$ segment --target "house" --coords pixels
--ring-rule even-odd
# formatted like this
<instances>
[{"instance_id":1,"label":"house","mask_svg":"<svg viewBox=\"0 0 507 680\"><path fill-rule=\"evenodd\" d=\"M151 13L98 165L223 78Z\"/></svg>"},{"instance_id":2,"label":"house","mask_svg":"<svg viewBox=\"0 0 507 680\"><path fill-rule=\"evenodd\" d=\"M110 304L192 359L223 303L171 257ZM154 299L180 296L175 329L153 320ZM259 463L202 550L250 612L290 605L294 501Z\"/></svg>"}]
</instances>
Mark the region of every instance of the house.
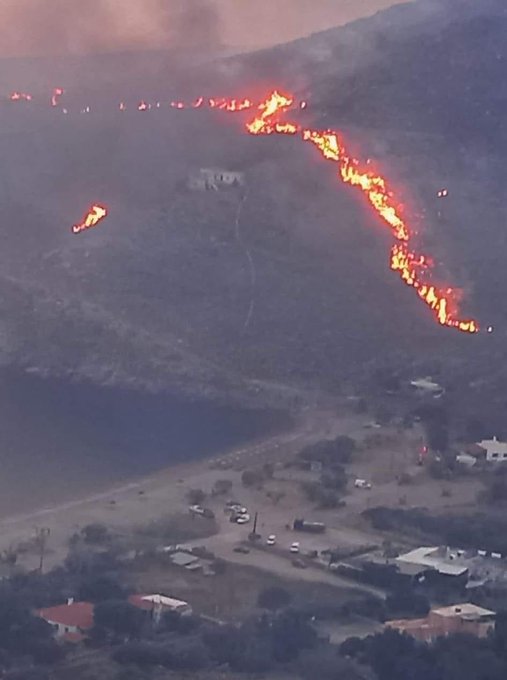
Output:
<instances>
[{"instance_id":1,"label":"house","mask_svg":"<svg viewBox=\"0 0 507 680\"><path fill-rule=\"evenodd\" d=\"M174 565L186 568L193 567L200 564L200 558L195 555L185 552L179 551L171 554L170 559Z\"/></svg>"},{"instance_id":2,"label":"house","mask_svg":"<svg viewBox=\"0 0 507 680\"><path fill-rule=\"evenodd\" d=\"M487 637L490 632L494 630L495 626L496 613L469 603L465 603L431 610L426 618L420 619L411 619L389 621L385 623L385 627L404 633L420 641L430 642L437 638L459 633L471 635L481 638Z\"/></svg>"},{"instance_id":3,"label":"house","mask_svg":"<svg viewBox=\"0 0 507 680\"><path fill-rule=\"evenodd\" d=\"M447 577L462 577L466 578L468 573L468 566L462 558L461 551L454 551L446 547L421 547L406 553L398 556L395 561L397 567L400 573L407 574L414 576L423 576L425 572L432 571Z\"/></svg>"},{"instance_id":4,"label":"house","mask_svg":"<svg viewBox=\"0 0 507 680\"><path fill-rule=\"evenodd\" d=\"M415 393L421 396L430 396L434 398L438 398L442 397L445 392L444 388L429 377L425 377L414 380L410 382L410 386Z\"/></svg>"},{"instance_id":5,"label":"house","mask_svg":"<svg viewBox=\"0 0 507 680\"><path fill-rule=\"evenodd\" d=\"M87 633L94 625L94 607L92 603L86 602L75 602L70 598L66 604L60 605L39 610L34 613L43 619L53 627L55 637L61 641L77 642L81 641L85 638Z\"/></svg>"},{"instance_id":6,"label":"house","mask_svg":"<svg viewBox=\"0 0 507 680\"><path fill-rule=\"evenodd\" d=\"M480 448L485 451L486 459L487 462L503 462L507 461L507 443L498 440L496 436L491 439L485 439L476 443Z\"/></svg>"},{"instance_id":7,"label":"house","mask_svg":"<svg viewBox=\"0 0 507 680\"><path fill-rule=\"evenodd\" d=\"M144 611L149 612L154 623L158 624L163 614L167 612L173 612L184 616L188 616L192 614L192 608L187 602L159 594L135 594L128 598L129 603L138 608Z\"/></svg>"},{"instance_id":8,"label":"house","mask_svg":"<svg viewBox=\"0 0 507 680\"><path fill-rule=\"evenodd\" d=\"M192 190L200 190L198 191L211 190L217 191L229 187L243 186L245 182L244 173L237 171L233 171L220 168L201 168L198 173L191 175L188 179L187 185Z\"/></svg>"}]
</instances>

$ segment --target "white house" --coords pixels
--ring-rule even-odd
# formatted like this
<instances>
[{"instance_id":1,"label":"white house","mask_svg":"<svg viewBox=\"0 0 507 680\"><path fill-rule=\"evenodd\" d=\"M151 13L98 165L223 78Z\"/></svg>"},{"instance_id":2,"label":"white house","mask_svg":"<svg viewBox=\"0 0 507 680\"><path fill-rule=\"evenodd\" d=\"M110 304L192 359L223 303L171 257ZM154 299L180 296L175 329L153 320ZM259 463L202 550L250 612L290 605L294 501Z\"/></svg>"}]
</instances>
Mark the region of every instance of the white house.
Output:
<instances>
[{"instance_id":1,"label":"white house","mask_svg":"<svg viewBox=\"0 0 507 680\"><path fill-rule=\"evenodd\" d=\"M129 596L129 602L133 605L142 610L150 612L154 622L158 624L163 614L167 612L174 612L183 616L188 616L192 614L192 608L187 602L159 594L138 594Z\"/></svg>"},{"instance_id":2,"label":"white house","mask_svg":"<svg viewBox=\"0 0 507 680\"><path fill-rule=\"evenodd\" d=\"M476 444L486 451L486 461L491 462L502 462L507 461L507 443L498 440L496 436L491 439L484 439Z\"/></svg>"},{"instance_id":3,"label":"white house","mask_svg":"<svg viewBox=\"0 0 507 680\"><path fill-rule=\"evenodd\" d=\"M425 377L411 381L410 384L411 388L418 394L431 396L435 398L441 397L445 392L444 388L429 377Z\"/></svg>"},{"instance_id":4,"label":"white house","mask_svg":"<svg viewBox=\"0 0 507 680\"><path fill-rule=\"evenodd\" d=\"M55 638L71 642L80 642L85 638L88 631L93 627L94 621L94 608L93 604L86 602L75 602L70 598L66 604L42 609L35 613L53 627Z\"/></svg>"},{"instance_id":5,"label":"white house","mask_svg":"<svg viewBox=\"0 0 507 680\"><path fill-rule=\"evenodd\" d=\"M245 182L244 173L237 171L233 171L220 168L201 168L198 173L191 175L188 180L188 187L193 190L212 190L217 191L229 187L243 186Z\"/></svg>"}]
</instances>

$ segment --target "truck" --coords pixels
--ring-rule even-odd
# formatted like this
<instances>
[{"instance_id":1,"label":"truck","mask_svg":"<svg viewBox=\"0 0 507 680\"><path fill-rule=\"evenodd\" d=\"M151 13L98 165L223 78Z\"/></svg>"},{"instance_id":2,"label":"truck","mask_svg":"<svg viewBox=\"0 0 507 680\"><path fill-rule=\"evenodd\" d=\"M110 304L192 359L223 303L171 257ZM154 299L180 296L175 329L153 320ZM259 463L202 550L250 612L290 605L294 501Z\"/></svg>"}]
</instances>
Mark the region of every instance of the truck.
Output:
<instances>
[{"instance_id":1,"label":"truck","mask_svg":"<svg viewBox=\"0 0 507 680\"><path fill-rule=\"evenodd\" d=\"M299 531L311 533L324 533L326 529L326 525L321 522L311 522L304 519L295 519L293 525L294 531Z\"/></svg>"}]
</instances>

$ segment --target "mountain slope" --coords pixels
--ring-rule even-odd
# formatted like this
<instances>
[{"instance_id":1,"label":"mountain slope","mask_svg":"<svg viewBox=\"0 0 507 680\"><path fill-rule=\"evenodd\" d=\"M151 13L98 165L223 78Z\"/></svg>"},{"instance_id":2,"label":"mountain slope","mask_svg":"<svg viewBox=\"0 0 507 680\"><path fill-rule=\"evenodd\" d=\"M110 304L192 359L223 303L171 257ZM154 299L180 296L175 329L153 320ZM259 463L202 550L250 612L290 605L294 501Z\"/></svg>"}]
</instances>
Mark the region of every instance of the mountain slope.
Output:
<instances>
[{"instance_id":1,"label":"mountain slope","mask_svg":"<svg viewBox=\"0 0 507 680\"><path fill-rule=\"evenodd\" d=\"M95 382L211 396L230 401L292 401L294 394L282 387L340 389L344 381L366 374L378 363L425 365L434 358L467 360L468 354L492 351L483 338L466 338L436 326L430 314L388 269L389 239L355 192L337 184L332 168L319 163L313 152L289 139L253 139L242 134L241 121L205 112L131 112L120 118L112 90L104 84L120 69L116 59L110 73L104 66L100 85L68 83L67 105L93 102L93 115L61 117L42 108L29 111L5 109L0 148L3 167L0 275L4 289L0 327L0 358L4 364L25 366L43 373L89 379ZM500 2L483 3L480 16L474 3L449 1L400 6L367 20L276 49L199 66L158 79L165 60L157 57L143 82L138 72L130 84L129 103L158 91L168 97L182 85L184 96L232 92L256 94L279 82L310 96L312 122L343 127L364 155L373 155L406 196L425 245L438 261L440 276L465 288L467 308L496 323L498 289L483 268L484 256L496 268L504 253L500 188L489 153L493 139L502 147L504 86L500 81L506 28ZM247 181L245 196L241 191L194 193L184 188L187 175L209 165L244 170ZM111 216L95 230L74 237L69 229L91 202L106 202ZM444 182L452 190L445 208L434 198ZM487 242L477 239L478 219ZM487 217L480 197L488 191ZM473 140L474 156L462 145Z\"/></svg>"}]
</instances>

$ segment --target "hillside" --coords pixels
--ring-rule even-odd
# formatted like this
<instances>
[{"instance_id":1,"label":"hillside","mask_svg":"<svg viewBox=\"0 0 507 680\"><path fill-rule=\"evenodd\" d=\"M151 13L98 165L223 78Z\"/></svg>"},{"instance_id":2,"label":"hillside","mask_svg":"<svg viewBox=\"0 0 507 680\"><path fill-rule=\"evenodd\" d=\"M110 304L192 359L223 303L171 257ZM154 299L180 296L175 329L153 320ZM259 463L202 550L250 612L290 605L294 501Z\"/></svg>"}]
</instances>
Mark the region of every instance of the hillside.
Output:
<instances>
[{"instance_id":1,"label":"hillside","mask_svg":"<svg viewBox=\"0 0 507 680\"><path fill-rule=\"evenodd\" d=\"M503 349L501 339L467 338L436 327L429 314L387 269L389 242L355 193L337 184L329 167L318 163L311 151L286 139L252 139L241 134L240 121L202 112L133 114L99 111L92 115L62 118L38 109L20 114L4 109L0 148L3 166L0 274L3 285L0 325L0 357L3 364L30 368L38 373L87 379L97 384L126 385L248 403L292 403L293 393L284 387L334 390L384 364L423 366L452 356L453 366ZM503 258L502 194L490 148L502 149L504 93L503 68L507 22L499 2L482 3L478 16L475 3L447 1L397 7L366 20L276 49L204 65L186 64L187 72L167 69L174 62L160 54L131 57L132 77L115 78L126 65L117 57L92 58L97 80L86 74L85 62L58 65L71 102L111 102L122 88L135 101L158 91L169 98L181 88L183 96L224 91L254 94L277 82L310 96L312 121L346 128L359 150L374 155L402 189L421 226L421 237L441 264L441 275L465 288L467 309L501 328L506 312L497 310L498 287L484 270L485 254L492 269ZM246 197L238 191L196 194L183 188L188 174L208 165L243 170L247 177ZM68 229L92 200L108 203L111 217L99 228L74 238ZM443 183L452 190L444 211L434 198ZM35 75L29 63L16 62L16 71L26 79ZM3 65L0 82L10 82L9 67ZM56 69L54 60L43 68Z\"/></svg>"}]
</instances>

